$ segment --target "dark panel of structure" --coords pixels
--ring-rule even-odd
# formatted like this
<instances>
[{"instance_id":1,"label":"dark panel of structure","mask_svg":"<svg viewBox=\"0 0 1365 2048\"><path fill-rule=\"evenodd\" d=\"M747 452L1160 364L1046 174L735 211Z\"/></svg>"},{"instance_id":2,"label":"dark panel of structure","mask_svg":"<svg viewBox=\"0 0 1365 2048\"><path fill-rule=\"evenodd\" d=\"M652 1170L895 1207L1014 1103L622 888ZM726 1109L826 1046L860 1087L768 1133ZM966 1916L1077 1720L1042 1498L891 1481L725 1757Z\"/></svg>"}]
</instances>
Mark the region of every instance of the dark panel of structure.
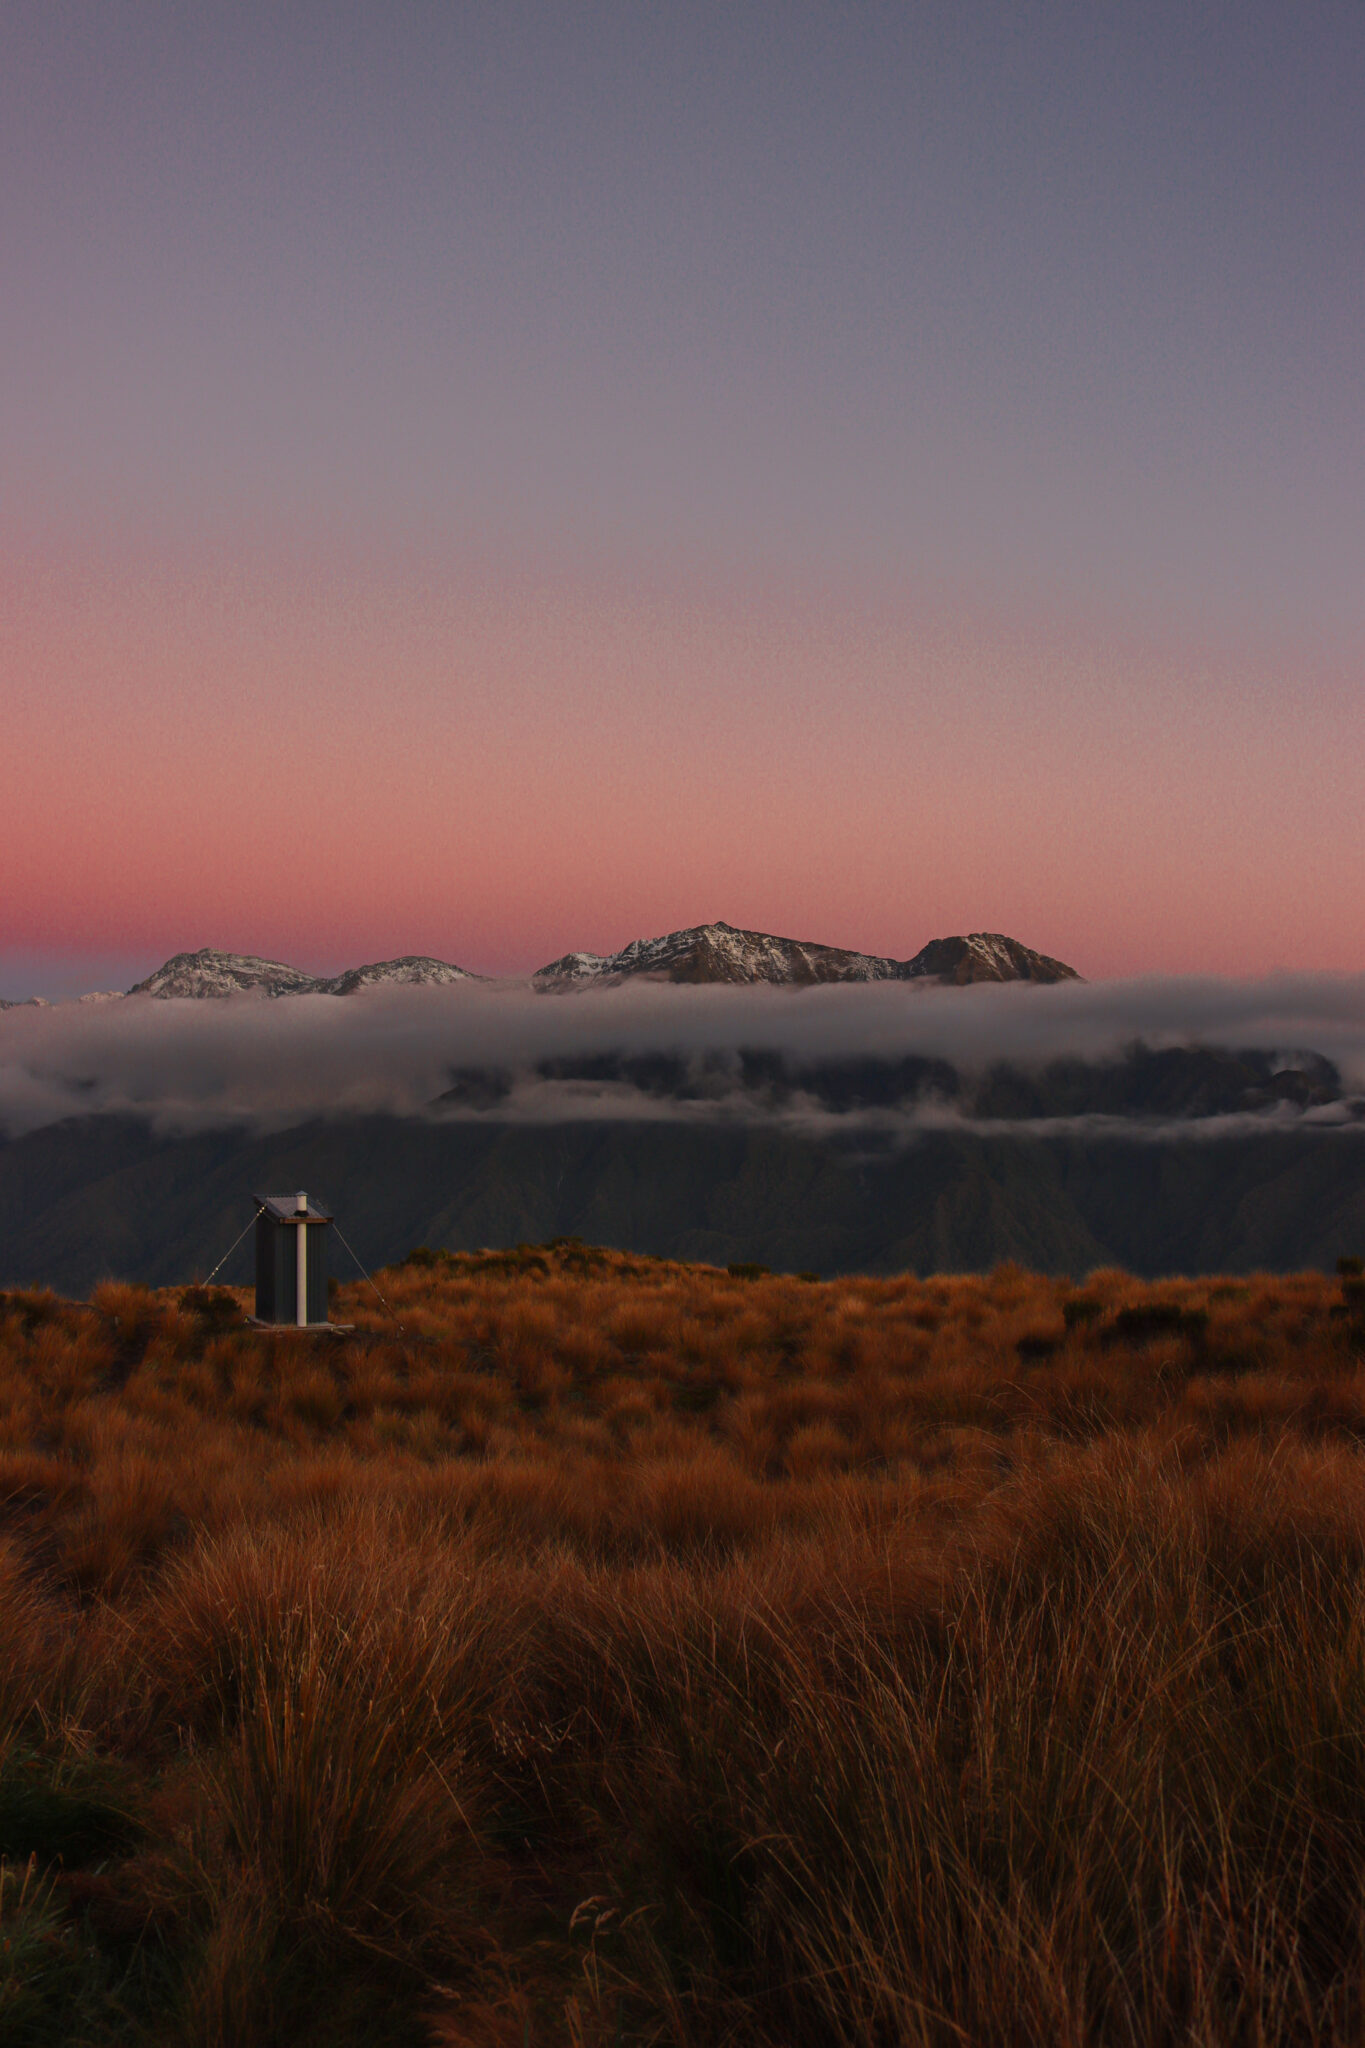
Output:
<instances>
[{"instance_id":1,"label":"dark panel of structure","mask_svg":"<svg viewBox=\"0 0 1365 2048\"><path fill-rule=\"evenodd\" d=\"M255 1316L261 1322L297 1325L297 1267L299 1230L306 1231L306 1320L309 1325L328 1322L327 1269L327 1241L331 1215L310 1203L306 1212L298 1211L296 1196L256 1197L261 1206L256 1221L256 1287Z\"/></svg>"}]
</instances>

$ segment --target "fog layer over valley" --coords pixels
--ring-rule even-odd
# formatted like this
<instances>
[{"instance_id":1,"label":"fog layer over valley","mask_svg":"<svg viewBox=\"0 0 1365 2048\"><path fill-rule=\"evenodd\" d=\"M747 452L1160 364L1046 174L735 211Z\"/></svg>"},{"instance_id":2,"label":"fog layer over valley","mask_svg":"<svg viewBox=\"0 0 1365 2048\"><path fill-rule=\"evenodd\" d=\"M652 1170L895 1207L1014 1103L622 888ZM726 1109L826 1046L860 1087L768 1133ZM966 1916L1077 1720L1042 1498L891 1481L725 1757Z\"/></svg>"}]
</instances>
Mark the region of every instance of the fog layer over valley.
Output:
<instances>
[{"instance_id":1,"label":"fog layer over valley","mask_svg":"<svg viewBox=\"0 0 1365 2048\"><path fill-rule=\"evenodd\" d=\"M143 1000L11 1010L0 1016L0 1127L10 1137L73 1118L125 1113L149 1120L160 1135L234 1126L269 1131L312 1118L351 1114L557 1122L587 1119L741 1119L809 1129L856 1119L909 1135L924 1126L1133 1119L1154 1130L1172 1119L1218 1127L1248 1117L1330 1125L1356 1122L1365 1092L1365 977L1289 976L1244 983L1196 979L933 988L889 983L804 989L644 986L558 999L474 985L364 988L345 1003L307 994L281 1004L243 995L211 1003Z\"/></svg>"}]
</instances>

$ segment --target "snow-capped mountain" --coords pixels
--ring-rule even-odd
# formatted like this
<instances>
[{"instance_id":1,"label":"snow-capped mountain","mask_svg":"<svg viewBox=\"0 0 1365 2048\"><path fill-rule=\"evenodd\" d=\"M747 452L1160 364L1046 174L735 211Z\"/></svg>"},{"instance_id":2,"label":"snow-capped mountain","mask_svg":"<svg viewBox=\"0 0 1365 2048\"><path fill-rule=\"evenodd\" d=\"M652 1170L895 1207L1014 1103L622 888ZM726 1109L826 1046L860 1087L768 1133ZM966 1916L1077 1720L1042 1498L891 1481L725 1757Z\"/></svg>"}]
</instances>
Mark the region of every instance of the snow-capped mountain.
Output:
<instances>
[{"instance_id":1,"label":"snow-capped mountain","mask_svg":"<svg viewBox=\"0 0 1365 2048\"><path fill-rule=\"evenodd\" d=\"M216 998L249 991L273 997L316 990L317 979L286 963L205 948L173 956L152 974L126 992L131 996L141 995L162 998Z\"/></svg>"},{"instance_id":2,"label":"snow-capped mountain","mask_svg":"<svg viewBox=\"0 0 1365 2048\"><path fill-rule=\"evenodd\" d=\"M631 943L613 956L571 953L539 970L533 978L535 987L548 991L613 985L638 975L679 983L767 983L800 986L823 982L864 981L889 978L895 963L838 948L742 930L717 922Z\"/></svg>"},{"instance_id":3,"label":"snow-capped mountain","mask_svg":"<svg viewBox=\"0 0 1365 2048\"><path fill-rule=\"evenodd\" d=\"M766 983L806 987L817 983L898 980L930 981L946 985L1011 981L1047 983L1080 978L1073 969L1002 934L979 933L936 940L905 961L737 929L719 922L633 942L612 956L572 952L537 971L532 984L546 993L609 986L640 976L678 983Z\"/></svg>"},{"instance_id":4,"label":"snow-capped mountain","mask_svg":"<svg viewBox=\"0 0 1365 2048\"><path fill-rule=\"evenodd\" d=\"M425 956L403 956L395 959L354 968L328 980L315 983L317 991L342 996L351 994L362 988L382 983L441 985L462 981L477 981L485 979L451 963Z\"/></svg>"},{"instance_id":5,"label":"snow-capped mountain","mask_svg":"<svg viewBox=\"0 0 1365 2048\"><path fill-rule=\"evenodd\" d=\"M354 968L334 977L317 977L282 962L206 949L179 954L127 992L130 996L142 995L160 998L215 998L248 991L271 997L308 993L346 996L364 987L382 983L437 984L479 979L454 964L421 956L408 956Z\"/></svg>"},{"instance_id":6,"label":"snow-capped mountain","mask_svg":"<svg viewBox=\"0 0 1365 2048\"><path fill-rule=\"evenodd\" d=\"M896 979L930 979L944 985L965 985L970 983L1021 981L1046 984L1081 978L1071 966L1037 952L1004 934L982 932L930 941L915 957L899 966Z\"/></svg>"}]
</instances>

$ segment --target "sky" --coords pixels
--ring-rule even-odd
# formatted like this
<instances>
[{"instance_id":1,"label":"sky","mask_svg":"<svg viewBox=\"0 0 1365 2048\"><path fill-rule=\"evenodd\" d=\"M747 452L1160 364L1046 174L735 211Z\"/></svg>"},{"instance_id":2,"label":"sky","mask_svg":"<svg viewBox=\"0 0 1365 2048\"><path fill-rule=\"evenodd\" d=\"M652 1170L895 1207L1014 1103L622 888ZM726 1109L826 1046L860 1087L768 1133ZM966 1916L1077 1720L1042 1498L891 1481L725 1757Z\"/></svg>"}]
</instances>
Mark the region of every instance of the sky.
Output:
<instances>
[{"instance_id":1,"label":"sky","mask_svg":"<svg viewBox=\"0 0 1365 2048\"><path fill-rule=\"evenodd\" d=\"M1356 0L1155 0L1103 8L1057 0L686 0L439 0L21 3L0 15L0 996L126 986L173 952L210 944L327 970L411 952L502 975L710 919L902 957L948 932L1003 930L1095 977L1360 970L1365 911L1358 772L1365 674L1365 11Z\"/></svg>"}]
</instances>

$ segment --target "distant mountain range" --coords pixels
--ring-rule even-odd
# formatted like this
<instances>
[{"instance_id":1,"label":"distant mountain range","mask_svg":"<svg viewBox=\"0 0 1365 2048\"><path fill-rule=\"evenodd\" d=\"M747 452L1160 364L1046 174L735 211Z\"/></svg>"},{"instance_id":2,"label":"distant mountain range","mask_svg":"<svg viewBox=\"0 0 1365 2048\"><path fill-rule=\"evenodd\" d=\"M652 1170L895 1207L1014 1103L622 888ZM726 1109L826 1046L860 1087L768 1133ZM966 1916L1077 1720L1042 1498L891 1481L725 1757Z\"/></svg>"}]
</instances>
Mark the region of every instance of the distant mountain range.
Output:
<instances>
[{"instance_id":1,"label":"distant mountain range","mask_svg":"<svg viewBox=\"0 0 1365 2048\"><path fill-rule=\"evenodd\" d=\"M934 940L909 959L900 960L735 928L720 921L634 942L614 954L568 953L531 975L528 985L543 993L566 993L588 988L609 988L637 978L680 984L764 984L797 987L819 984L894 980L958 986L986 982L1054 983L1080 979L1074 969L1003 934L977 933ZM165 999L206 999L248 993L274 998L298 994L348 995L375 984L441 984L488 981L454 964L426 956L407 956L357 967L332 977L318 977L283 962L207 948L175 955L125 994ZM84 1002L117 1000L123 992L109 990L80 998ZM15 1008L15 1003L0 1001L0 1009Z\"/></svg>"}]
</instances>

